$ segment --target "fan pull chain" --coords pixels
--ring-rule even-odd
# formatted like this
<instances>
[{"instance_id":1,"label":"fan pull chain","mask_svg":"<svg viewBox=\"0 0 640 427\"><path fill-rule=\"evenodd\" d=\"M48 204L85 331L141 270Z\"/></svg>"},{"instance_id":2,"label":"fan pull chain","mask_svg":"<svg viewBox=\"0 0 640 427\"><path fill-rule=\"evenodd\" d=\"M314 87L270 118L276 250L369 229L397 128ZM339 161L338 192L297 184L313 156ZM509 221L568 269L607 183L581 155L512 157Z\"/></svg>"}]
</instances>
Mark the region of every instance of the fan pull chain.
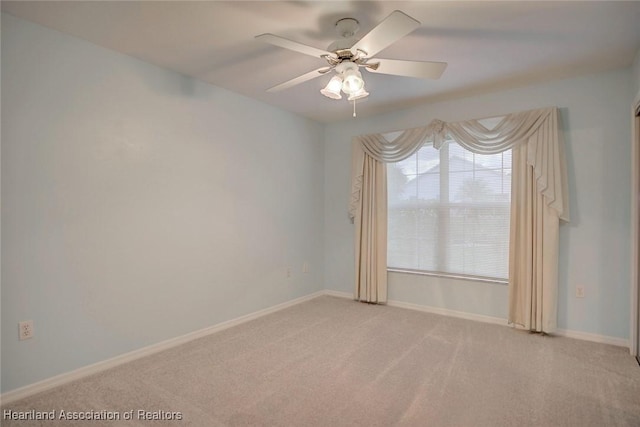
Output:
<instances>
[{"instance_id":1,"label":"fan pull chain","mask_svg":"<svg viewBox=\"0 0 640 427\"><path fill-rule=\"evenodd\" d=\"M353 105L353 116L355 119L356 115L356 101L354 98Z\"/></svg>"}]
</instances>

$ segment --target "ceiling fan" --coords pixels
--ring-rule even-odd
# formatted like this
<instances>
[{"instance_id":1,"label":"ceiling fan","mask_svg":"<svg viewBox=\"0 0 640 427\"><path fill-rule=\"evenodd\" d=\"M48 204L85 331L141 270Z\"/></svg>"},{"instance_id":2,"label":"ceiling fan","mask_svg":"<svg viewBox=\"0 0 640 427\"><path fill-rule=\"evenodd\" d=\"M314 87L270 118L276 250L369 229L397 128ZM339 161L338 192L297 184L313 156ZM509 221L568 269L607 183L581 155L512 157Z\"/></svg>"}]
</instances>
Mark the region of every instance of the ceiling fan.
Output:
<instances>
[{"instance_id":1,"label":"ceiling fan","mask_svg":"<svg viewBox=\"0 0 640 427\"><path fill-rule=\"evenodd\" d=\"M342 99L341 91L347 95L350 102L368 96L359 68L363 68L370 72L428 79L439 79L448 63L440 62L410 61L374 58L376 54L421 26L420 22L400 11L394 11L367 34L358 40L355 36L359 29L359 22L352 18L343 18L336 22L336 30L342 38L334 42L325 50L303 44L269 33L256 36L257 39L270 44L326 60L328 65L309 72L268 89L268 92L280 91L328 73L333 69L336 73L320 93L332 99Z\"/></svg>"}]
</instances>

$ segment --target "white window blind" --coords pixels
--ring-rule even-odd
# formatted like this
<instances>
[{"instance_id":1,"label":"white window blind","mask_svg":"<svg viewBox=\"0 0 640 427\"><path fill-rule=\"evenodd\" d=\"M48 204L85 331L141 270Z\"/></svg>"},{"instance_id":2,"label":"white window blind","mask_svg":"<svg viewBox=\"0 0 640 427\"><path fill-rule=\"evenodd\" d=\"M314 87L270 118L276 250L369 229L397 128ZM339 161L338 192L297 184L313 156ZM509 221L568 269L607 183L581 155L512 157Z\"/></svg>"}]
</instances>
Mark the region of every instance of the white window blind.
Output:
<instances>
[{"instance_id":1,"label":"white window blind","mask_svg":"<svg viewBox=\"0 0 640 427\"><path fill-rule=\"evenodd\" d=\"M404 269L502 279L508 278L509 228L511 176L511 151L490 155L476 155L451 140L438 151L430 145L425 145L414 155L400 162L388 164L388 268Z\"/></svg>"}]
</instances>

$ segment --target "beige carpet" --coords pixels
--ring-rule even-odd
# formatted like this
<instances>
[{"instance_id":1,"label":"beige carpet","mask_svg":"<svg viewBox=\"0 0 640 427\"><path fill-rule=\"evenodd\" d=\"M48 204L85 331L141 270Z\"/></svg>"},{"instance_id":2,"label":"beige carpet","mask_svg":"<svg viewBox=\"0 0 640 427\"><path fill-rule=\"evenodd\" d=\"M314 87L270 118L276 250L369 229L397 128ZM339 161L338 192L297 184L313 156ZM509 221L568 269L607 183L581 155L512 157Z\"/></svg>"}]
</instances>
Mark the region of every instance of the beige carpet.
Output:
<instances>
[{"instance_id":1,"label":"beige carpet","mask_svg":"<svg viewBox=\"0 0 640 427\"><path fill-rule=\"evenodd\" d=\"M45 425L130 426L136 425L163 426L359 426L640 426L640 367L626 349L565 338L540 336L497 326L390 307L373 306L333 297L320 297L305 303L21 401L2 409L18 410L59 411L113 411L121 416L120 421L0 421L3 426ZM180 412L183 420L165 421L139 421L137 410L149 411L166 418L171 411ZM133 421L123 421L123 413L134 410Z\"/></svg>"}]
</instances>

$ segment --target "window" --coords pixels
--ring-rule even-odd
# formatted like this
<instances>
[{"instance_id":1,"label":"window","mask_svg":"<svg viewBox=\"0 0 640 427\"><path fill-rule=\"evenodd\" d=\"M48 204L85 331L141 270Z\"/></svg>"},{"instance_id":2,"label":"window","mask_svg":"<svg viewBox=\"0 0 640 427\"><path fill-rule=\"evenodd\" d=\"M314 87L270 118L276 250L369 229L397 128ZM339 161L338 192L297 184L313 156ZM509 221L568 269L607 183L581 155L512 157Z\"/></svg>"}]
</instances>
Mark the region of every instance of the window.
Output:
<instances>
[{"instance_id":1,"label":"window","mask_svg":"<svg viewBox=\"0 0 640 427\"><path fill-rule=\"evenodd\" d=\"M511 151L490 155L473 154L452 140L438 150L429 145L424 146L412 156L400 162L387 164L388 181L388 268L423 271L499 279L506 279L508 275L511 166Z\"/></svg>"}]
</instances>

